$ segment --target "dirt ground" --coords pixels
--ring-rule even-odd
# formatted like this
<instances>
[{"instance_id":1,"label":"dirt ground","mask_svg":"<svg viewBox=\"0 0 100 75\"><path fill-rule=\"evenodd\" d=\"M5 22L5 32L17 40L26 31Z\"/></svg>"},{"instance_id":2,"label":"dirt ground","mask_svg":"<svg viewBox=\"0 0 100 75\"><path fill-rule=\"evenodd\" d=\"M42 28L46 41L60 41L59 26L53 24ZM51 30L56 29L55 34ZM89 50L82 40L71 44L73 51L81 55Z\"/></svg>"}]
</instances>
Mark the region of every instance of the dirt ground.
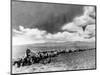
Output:
<instances>
[{"instance_id":1,"label":"dirt ground","mask_svg":"<svg viewBox=\"0 0 100 75\"><path fill-rule=\"evenodd\" d=\"M53 57L51 63L46 64L42 64L38 63L40 64L35 64L28 66L18 68L15 66L12 67L12 72L15 73L27 73L42 72L54 71L69 70L73 70L88 69L95 69L95 63L96 65L95 60L95 50L87 50L85 51L75 52L69 53L61 54L56 57Z\"/></svg>"}]
</instances>

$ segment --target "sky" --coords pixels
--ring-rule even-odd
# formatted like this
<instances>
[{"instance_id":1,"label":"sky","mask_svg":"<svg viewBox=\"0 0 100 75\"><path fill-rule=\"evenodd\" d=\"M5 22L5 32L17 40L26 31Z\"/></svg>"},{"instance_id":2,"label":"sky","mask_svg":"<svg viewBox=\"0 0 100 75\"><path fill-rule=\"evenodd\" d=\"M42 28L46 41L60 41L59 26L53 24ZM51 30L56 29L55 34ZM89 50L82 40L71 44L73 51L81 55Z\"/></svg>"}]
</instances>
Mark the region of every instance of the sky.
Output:
<instances>
[{"instance_id":1,"label":"sky","mask_svg":"<svg viewBox=\"0 0 100 75\"><path fill-rule=\"evenodd\" d=\"M96 17L95 12L95 7L93 6L89 6L66 4L56 4L44 3L28 2L24 2L12 1L12 35L13 45L33 44L37 43L54 42L59 42L76 41L82 41L91 42L95 41L95 21Z\"/></svg>"}]
</instances>

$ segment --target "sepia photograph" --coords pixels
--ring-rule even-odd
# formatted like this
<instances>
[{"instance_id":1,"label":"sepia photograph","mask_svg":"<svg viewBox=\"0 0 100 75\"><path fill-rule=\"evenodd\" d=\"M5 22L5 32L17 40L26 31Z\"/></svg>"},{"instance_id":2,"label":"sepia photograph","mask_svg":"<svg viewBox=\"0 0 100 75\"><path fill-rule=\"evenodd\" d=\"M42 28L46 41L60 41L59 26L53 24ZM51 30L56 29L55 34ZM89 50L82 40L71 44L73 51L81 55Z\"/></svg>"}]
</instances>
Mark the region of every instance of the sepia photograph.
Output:
<instances>
[{"instance_id":1,"label":"sepia photograph","mask_svg":"<svg viewBox=\"0 0 100 75\"><path fill-rule=\"evenodd\" d=\"M42 2L28 1L24 1L12 0L11 3L11 42L12 40L11 47L11 73L14 74L28 74L32 73L32 74L36 73L53 72L70 71L89 70L95 70L96 68L96 6L92 5L71 4L57 3Z\"/></svg>"}]
</instances>

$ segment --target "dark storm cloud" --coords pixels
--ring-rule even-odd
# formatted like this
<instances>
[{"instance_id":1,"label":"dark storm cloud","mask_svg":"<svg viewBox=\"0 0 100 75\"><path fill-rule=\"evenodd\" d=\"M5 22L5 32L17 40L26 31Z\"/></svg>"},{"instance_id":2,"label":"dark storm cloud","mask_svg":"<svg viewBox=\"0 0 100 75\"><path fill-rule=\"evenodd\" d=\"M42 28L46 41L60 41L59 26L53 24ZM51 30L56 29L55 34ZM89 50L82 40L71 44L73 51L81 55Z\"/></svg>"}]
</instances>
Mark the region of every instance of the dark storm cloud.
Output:
<instances>
[{"instance_id":1,"label":"dark storm cloud","mask_svg":"<svg viewBox=\"0 0 100 75\"><path fill-rule=\"evenodd\" d=\"M66 23L71 22L74 17L82 14L83 12L83 6L73 5L67 5L53 4L37 3L23 2L19 2L13 1L12 4L12 27L15 29L19 29L17 28L21 25L25 27L26 28L37 28L41 30L44 30L50 33L55 33L59 31L61 31L61 27Z\"/></svg>"}]
</instances>

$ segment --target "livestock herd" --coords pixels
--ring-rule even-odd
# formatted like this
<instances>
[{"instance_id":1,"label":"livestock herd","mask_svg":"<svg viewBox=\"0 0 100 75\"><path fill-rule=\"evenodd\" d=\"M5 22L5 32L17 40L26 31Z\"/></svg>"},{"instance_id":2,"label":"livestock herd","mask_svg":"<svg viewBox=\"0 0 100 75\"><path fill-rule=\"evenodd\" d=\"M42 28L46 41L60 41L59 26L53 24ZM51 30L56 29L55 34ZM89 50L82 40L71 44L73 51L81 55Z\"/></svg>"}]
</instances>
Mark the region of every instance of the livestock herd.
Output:
<instances>
[{"instance_id":1,"label":"livestock herd","mask_svg":"<svg viewBox=\"0 0 100 75\"><path fill-rule=\"evenodd\" d=\"M31 65L37 63L39 63L46 64L51 62L51 58L54 57L55 57L60 54L63 53L69 53L78 51L82 51L87 50L87 49L79 49L75 50L69 49L68 51L66 50L58 50L48 51L36 52L36 53L31 51L30 49L27 49L25 55L25 57L23 58L19 58L12 63L13 65L17 65L17 67L26 66ZM93 49L95 48L90 48ZM90 49L88 49L88 50L89 50Z\"/></svg>"}]
</instances>

